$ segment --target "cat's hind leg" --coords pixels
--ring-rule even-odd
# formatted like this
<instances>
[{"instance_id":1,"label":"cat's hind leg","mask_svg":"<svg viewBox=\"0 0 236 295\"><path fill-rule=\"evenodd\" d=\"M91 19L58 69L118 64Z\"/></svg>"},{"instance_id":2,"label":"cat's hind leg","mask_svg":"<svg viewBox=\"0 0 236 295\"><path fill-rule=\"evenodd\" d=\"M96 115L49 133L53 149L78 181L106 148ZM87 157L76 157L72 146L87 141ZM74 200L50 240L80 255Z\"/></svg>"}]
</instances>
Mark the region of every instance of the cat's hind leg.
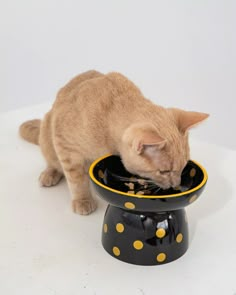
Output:
<instances>
[{"instance_id":1,"label":"cat's hind leg","mask_svg":"<svg viewBox=\"0 0 236 295\"><path fill-rule=\"evenodd\" d=\"M56 152L53 145L50 124L51 126L51 116L50 112L48 113L47 113L43 120L41 124L40 131L39 140L39 144L43 155L47 163L47 167L41 174L39 178L39 182L41 186L48 187L58 184L63 177L63 171L59 160L58 159Z\"/></svg>"}]
</instances>

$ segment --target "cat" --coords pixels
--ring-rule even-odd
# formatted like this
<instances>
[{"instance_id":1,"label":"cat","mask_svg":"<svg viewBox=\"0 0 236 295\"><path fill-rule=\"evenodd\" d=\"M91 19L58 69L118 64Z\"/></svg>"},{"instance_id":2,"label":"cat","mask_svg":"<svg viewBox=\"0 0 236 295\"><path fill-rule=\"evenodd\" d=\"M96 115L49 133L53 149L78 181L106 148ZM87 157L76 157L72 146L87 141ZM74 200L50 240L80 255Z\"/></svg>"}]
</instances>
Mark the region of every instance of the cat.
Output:
<instances>
[{"instance_id":1,"label":"cat","mask_svg":"<svg viewBox=\"0 0 236 295\"><path fill-rule=\"evenodd\" d=\"M137 86L121 74L115 72L104 74L94 71L88 71L77 76L59 90L57 97L51 109L42 120L31 120L22 124L19 130L20 134L25 140L39 145L47 163L47 167L39 177L40 185L48 187L55 185L65 176L72 196L72 208L74 212L84 215L91 214L96 208L96 203L90 192L88 170L91 162L108 152L120 156L125 167L130 172L152 180L163 189L180 185L182 171L190 157L188 139L188 130L206 119L210 115L203 113L186 111L173 108L165 108L155 104L145 98Z\"/></svg>"}]
</instances>

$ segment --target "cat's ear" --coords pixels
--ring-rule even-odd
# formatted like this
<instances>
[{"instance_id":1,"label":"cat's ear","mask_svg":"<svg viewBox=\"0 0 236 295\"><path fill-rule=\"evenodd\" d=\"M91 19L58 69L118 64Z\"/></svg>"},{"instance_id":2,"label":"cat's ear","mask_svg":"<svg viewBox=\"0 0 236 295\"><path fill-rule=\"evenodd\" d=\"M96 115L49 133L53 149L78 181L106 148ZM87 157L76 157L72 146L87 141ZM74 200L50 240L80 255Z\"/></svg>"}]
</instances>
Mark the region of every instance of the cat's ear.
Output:
<instances>
[{"instance_id":1,"label":"cat's ear","mask_svg":"<svg viewBox=\"0 0 236 295\"><path fill-rule=\"evenodd\" d=\"M185 111L180 109L170 108L169 110L171 111L175 118L179 131L184 134L190 129L198 125L204 121L209 117L209 114L199 112Z\"/></svg>"},{"instance_id":2,"label":"cat's ear","mask_svg":"<svg viewBox=\"0 0 236 295\"><path fill-rule=\"evenodd\" d=\"M151 149L155 149L160 150L164 148L166 143L166 139L165 141L162 137L160 137L155 131L149 130L143 132L133 140L133 144L132 146L136 153L138 154L142 154L146 150Z\"/></svg>"},{"instance_id":3,"label":"cat's ear","mask_svg":"<svg viewBox=\"0 0 236 295\"><path fill-rule=\"evenodd\" d=\"M137 154L141 154L147 151L159 150L163 149L166 143L166 140L161 137L158 133L154 125L144 122L139 122L141 123L137 123L133 124L126 129L122 137L122 141L130 146Z\"/></svg>"}]
</instances>

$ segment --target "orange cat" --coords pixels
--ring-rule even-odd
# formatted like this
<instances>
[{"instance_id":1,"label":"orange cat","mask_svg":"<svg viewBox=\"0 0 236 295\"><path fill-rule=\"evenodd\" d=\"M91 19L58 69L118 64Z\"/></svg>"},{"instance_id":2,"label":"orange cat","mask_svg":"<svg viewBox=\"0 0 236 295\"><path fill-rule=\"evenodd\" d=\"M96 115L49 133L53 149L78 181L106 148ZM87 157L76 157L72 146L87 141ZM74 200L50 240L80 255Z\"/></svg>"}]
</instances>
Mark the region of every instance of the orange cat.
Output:
<instances>
[{"instance_id":1,"label":"orange cat","mask_svg":"<svg viewBox=\"0 0 236 295\"><path fill-rule=\"evenodd\" d=\"M119 154L127 170L133 173L151 179L163 188L179 185L181 173L189 158L188 130L208 117L207 113L189 112L177 109L169 109L158 106L147 100L136 86L124 76L118 73L111 73L104 75L95 71L90 71L77 76L58 92L57 98L51 109L45 116L43 120L33 120L23 123L20 128L20 133L23 138L31 142L39 145L47 163L47 167L41 174L39 179L42 186L52 186L57 184L65 174L72 196L72 206L75 213L88 214L96 209L96 204L89 190L89 183L88 170L92 161L106 153Z\"/></svg>"}]
</instances>

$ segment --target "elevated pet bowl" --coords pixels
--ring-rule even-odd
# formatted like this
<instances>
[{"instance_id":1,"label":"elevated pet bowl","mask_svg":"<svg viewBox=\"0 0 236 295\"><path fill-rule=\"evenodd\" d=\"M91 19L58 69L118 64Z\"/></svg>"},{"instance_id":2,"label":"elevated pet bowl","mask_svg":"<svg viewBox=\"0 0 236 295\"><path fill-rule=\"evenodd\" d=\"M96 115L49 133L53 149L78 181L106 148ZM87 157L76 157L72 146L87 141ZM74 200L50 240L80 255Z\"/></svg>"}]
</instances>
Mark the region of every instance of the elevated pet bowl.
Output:
<instances>
[{"instance_id":1,"label":"elevated pet bowl","mask_svg":"<svg viewBox=\"0 0 236 295\"><path fill-rule=\"evenodd\" d=\"M91 181L98 196L105 200L109 203L105 214L102 235L102 243L105 250L114 257L118 259L129 263L141 265L154 265L167 263L177 259L183 255L188 249L188 225L186 213L184 207L196 201L202 192L207 181L207 174L204 168L199 164L193 161L189 161L182 173L180 188L164 190L158 189L158 195L144 195L136 194L139 189L140 183L130 173L126 171L119 157L112 155L106 155L96 160L91 166L89 172ZM127 182L122 180L127 178L134 182L131 192Z\"/></svg>"}]
</instances>

